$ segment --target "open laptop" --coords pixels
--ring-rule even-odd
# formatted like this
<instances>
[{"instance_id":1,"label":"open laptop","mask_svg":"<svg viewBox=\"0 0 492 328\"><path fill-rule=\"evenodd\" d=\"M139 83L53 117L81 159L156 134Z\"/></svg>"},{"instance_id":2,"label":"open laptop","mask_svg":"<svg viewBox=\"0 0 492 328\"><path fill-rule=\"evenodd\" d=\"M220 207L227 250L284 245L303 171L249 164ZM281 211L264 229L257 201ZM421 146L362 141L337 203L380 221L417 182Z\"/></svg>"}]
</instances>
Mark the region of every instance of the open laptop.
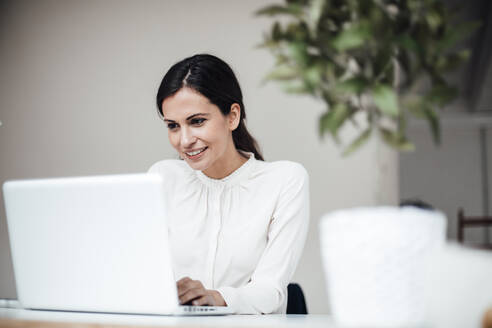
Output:
<instances>
[{"instance_id":1,"label":"open laptop","mask_svg":"<svg viewBox=\"0 0 492 328\"><path fill-rule=\"evenodd\" d=\"M166 315L209 315L232 314L233 310L228 307L180 306L177 295L176 280L173 275L171 255L169 251L162 177L154 174L131 174L123 175L8 181L3 186L7 219L18 298L23 308L32 309Z\"/></svg>"}]
</instances>

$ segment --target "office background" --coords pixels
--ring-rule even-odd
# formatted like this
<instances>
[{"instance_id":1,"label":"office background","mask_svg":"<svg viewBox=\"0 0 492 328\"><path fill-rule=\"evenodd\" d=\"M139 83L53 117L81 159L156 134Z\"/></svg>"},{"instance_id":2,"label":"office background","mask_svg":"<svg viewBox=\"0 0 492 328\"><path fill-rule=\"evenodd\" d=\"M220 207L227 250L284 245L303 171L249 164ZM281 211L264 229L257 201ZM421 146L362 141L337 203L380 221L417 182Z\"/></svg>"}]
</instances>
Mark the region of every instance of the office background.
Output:
<instances>
[{"instance_id":1,"label":"office background","mask_svg":"<svg viewBox=\"0 0 492 328\"><path fill-rule=\"evenodd\" d=\"M319 250L318 223L323 214L335 209L366 205L397 204L401 196L423 198L444 210L450 219L449 238L456 237L453 228L456 205L462 199L467 210L481 214L484 202L480 168L482 151L477 141L478 131L483 124L444 124L444 147L436 151L425 127L416 123L409 132L417 139L418 152L401 156L389 149L376 138L352 156L343 159L340 149L328 138L321 140L317 133L317 119L324 109L323 104L310 98L287 95L274 84L261 85L261 80L273 64L273 59L266 50L254 48L262 41L262 34L271 24L270 20L253 16L254 11L275 1L256 0L240 1L217 0L213 1L119 1L115 0L85 1L0 1L0 122L0 183L12 179L144 172L157 160L177 157L168 142L166 126L157 118L154 100L157 88L163 75L172 64L185 57L198 53L209 53L219 56L229 63L237 75L243 91L248 127L260 145L266 161L290 160L302 163L311 175L311 219L309 233L303 256L293 280L302 284L311 314L329 312ZM0 207L0 298L16 298L3 203ZM357 135L356 127L349 126L342 131L342 140L347 142ZM461 113L463 104L457 104L454 112ZM492 161L490 150L487 165L489 172ZM459 114L457 120L472 121ZM492 140L489 133L485 139L492 146Z\"/></svg>"}]
</instances>

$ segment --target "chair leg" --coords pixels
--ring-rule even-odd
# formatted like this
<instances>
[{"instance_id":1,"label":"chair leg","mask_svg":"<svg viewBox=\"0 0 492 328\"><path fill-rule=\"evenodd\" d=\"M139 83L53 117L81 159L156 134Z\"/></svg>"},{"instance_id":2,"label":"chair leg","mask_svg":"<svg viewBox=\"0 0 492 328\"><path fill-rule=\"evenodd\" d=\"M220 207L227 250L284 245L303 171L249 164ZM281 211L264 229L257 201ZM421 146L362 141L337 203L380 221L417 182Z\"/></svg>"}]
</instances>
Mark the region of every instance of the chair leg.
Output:
<instances>
[{"instance_id":1,"label":"chair leg","mask_svg":"<svg viewBox=\"0 0 492 328\"><path fill-rule=\"evenodd\" d=\"M458 213L458 241L461 243L463 243L464 237L464 227L463 229L464 221L463 223L464 217L464 213L463 208L459 208Z\"/></svg>"}]
</instances>

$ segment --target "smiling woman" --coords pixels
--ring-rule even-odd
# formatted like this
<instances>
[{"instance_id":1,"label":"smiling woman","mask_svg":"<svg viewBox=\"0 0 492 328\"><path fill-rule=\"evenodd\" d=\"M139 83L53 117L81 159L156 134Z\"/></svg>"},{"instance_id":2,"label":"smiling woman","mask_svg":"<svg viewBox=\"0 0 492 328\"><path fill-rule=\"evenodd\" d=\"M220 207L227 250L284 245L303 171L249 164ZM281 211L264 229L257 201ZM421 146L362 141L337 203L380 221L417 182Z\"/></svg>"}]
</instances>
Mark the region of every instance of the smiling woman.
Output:
<instances>
[{"instance_id":1,"label":"smiling woman","mask_svg":"<svg viewBox=\"0 0 492 328\"><path fill-rule=\"evenodd\" d=\"M189 87L185 87L163 101L162 109L164 120L168 125L169 139L172 145L193 169L202 171L211 178L219 179L228 175L246 161L246 157L237 151L230 133L235 130L239 124L241 108L237 103L232 104L228 115L223 115L217 106L213 104L204 96Z\"/></svg>"},{"instance_id":2,"label":"smiling woman","mask_svg":"<svg viewBox=\"0 0 492 328\"><path fill-rule=\"evenodd\" d=\"M287 286L295 270L305 242L309 218L309 181L307 172L301 164L287 161L265 162L254 139L246 129L244 107L240 86L231 68L223 60L211 55L195 55L173 65L163 78L157 94L158 113L167 125L169 141L183 160L163 160L153 165L149 171L164 175L170 244L179 297L182 304L230 306L237 313L285 313L287 301Z\"/></svg>"}]
</instances>

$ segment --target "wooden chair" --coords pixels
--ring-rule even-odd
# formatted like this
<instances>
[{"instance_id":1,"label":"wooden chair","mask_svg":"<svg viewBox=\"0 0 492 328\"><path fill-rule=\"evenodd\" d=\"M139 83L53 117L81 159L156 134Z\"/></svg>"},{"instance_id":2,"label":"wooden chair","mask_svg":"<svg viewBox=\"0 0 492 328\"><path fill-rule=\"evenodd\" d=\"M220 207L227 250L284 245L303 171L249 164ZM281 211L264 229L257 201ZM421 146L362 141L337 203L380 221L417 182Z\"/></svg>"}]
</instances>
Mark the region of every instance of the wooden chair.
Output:
<instances>
[{"instance_id":1,"label":"wooden chair","mask_svg":"<svg viewBox=\"0 0 492 328\"><path fill-rule=\"evenodd\" d=\"M492 227L492 216L474 217L469 216L465 217L463 208L459 208L458 213L458 241L464 245L478 248L492 250L492 244L488 241L490 243L475 244L465 243L464 237L464 233L466 228L475 227L481 227L485 229Z\"/></svg>"}]
</instances>

